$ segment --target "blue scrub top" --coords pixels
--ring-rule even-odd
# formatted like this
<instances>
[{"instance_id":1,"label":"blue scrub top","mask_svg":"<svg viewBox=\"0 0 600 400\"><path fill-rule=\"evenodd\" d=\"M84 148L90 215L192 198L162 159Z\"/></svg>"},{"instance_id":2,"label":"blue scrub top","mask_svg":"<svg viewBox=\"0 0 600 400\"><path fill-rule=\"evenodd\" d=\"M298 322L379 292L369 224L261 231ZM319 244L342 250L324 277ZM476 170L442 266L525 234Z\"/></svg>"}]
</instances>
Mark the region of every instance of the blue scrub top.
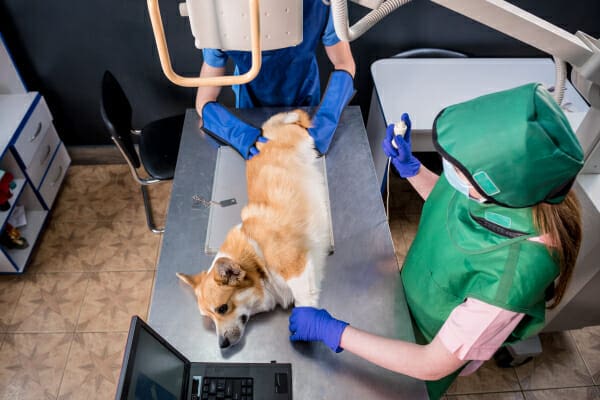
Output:
<instances>
[{"instance_id":1,"label":"blue scrub top","mask_svg":"<svg viewBox=\"0 0 600 400\"><path fill-rule=\"evenodd\" d=\"M249 83L242 85L234 85L233 89L236 95L236 108L248 108L266 106L314 106L320 103L320 85L319 74L315 52L319 38L325 46L332 46L340 41L335 32L329 5L324 4L322 0L303 0L303 41L297 46L262 52L262 64L261 69L257 77ZM246 51L224 51L217 49L203 49L204 62L213 67L225 67L228 57L232 58L235 64L235 75L246 73L251 67L251 53Z\"/></svg>"}]
</instances>

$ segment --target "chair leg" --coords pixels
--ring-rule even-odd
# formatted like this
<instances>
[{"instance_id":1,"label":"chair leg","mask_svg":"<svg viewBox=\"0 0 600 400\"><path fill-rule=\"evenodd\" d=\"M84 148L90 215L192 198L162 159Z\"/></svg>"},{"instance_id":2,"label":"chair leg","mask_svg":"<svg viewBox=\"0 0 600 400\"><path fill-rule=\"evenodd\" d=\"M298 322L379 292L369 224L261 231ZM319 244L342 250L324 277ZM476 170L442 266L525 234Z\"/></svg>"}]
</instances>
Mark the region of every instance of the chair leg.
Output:
<instances>
[{"instance_id":1,"label":"chair leg","mask_svg":"<svg viewBox=\"0 0 600 400\"><path fill-rule=\"evenodd\" d=\"M159 234L163 233L165 229L164 228L157 228L154 224L152 211L150 198L146 186L142 184L141 188L144 204L148 228L154 233Z\"/></svg>"}]
</instances>

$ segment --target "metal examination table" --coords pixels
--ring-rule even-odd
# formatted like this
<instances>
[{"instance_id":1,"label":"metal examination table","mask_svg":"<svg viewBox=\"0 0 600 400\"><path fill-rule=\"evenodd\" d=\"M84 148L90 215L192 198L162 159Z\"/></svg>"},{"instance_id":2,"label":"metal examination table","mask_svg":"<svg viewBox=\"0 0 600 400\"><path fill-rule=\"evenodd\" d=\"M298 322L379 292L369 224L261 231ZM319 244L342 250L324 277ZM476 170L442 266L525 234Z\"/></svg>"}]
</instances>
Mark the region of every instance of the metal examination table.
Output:
<instances>
[{"instance_id":1,"label":"metal examination table","mask_svg":"<svg viewBox=\"0 0 600 400\"><path fill-rule=\"evenodd\" d=\"M209 267L214 255L203 252L209 213L208 208L192 208L192 196L199 195L210 200L217 150L198 128L198 119L195 110L187 110L177 165L149 314L150 325L189 359L196 361L221 362L290 362L293 370L293 395L295 399L427 399L426 389L423 382L379 368L347 352L335 354L321 343L291 343L288 338L288 310L279 309L252 317L242 342L224 353L220 351L213 325L200 315L193 292L176 277L175 272L196 273ZM365 129L359 108L353 105L344 111L326 162L335 245L335 253L328 258L322 285L321 306L329 310L334 316L373 333L414 342L412 326L406 305L391 237L385 214ZM243 118L258 126L271 115L284 109L238 110Z\"/></svg>"}]
</instances>

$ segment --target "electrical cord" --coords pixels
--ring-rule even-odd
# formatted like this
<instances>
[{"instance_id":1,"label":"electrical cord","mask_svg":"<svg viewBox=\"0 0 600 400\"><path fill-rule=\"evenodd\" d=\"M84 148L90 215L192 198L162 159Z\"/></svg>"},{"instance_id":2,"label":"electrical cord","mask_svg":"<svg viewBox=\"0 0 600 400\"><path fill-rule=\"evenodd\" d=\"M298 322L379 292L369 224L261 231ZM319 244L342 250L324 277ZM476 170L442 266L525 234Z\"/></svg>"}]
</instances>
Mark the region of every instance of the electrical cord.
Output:
<instances>
[{"instance_id":1,"label":"electrical cord","mask_svg":"<svg viewBox=\"0 0 600 400\"><path fill-rule=\"evenodd\" d=\"M390 211L389 207L390 187L390 175L391 163L392 157L388 157L387 169L386 180L386 207L385 205L386 211L387 219L389 222L389 217ZM395 142L395 137L400 136L403 138L408 128L404 121L401 121L394 123L394 137L392 140L392 145L395 149L399 149L398 148Z\"/></svg>"},{"instance_id":2,"label":"electrical cord","mask_svg":"<svg viewBox=\"0 0 600 400\"><path fill-rule=\"evenodd\" d=\"M388 157L387 167L386 186L386 212L387 220L389 223L390 217L389 201L390 195L390 175L391 161L391 157Z\"/></svg>"}]
</instances>

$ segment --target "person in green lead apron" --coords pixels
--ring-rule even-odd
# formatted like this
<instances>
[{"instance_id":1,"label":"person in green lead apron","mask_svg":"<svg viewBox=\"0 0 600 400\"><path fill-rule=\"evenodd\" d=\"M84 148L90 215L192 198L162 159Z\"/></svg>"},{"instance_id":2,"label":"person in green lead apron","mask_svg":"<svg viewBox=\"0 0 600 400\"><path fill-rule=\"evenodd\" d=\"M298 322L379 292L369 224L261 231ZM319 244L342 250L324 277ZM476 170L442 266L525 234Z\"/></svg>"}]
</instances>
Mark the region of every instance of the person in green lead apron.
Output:
<instances>
[{"instance_id":1,"label":"person in green lead apron","mask_svg":"<svg viewBox=\"0 0 600 400\"><path fill-rule=\"evenodd\" d=\"M564 114L546 90L538 84L531 84L481 97L443 109L434 122L433 142L443 159L444 173L439 177L426 168L411 154L410 135L410 120L406 114L402 117L408 128L405 138L393 136L393 126L389 126L383 147L402 178L406 178L426 201L416 236L406 257L401 273L407 303L413 319L417 344L382 337L365 332L331 316L326 310L299 306L291 312L289 328L292 341L321 341L337 352L347 350L385 368L426 381L430 398L439 399L459 373L472 372L503 345L524 339L538 332L544 326L545 308L557 306L563 296L577 257L581 240L581 222L579 206L571 187L583 164L582 150Z\"/></svg>"}]
</instances>

